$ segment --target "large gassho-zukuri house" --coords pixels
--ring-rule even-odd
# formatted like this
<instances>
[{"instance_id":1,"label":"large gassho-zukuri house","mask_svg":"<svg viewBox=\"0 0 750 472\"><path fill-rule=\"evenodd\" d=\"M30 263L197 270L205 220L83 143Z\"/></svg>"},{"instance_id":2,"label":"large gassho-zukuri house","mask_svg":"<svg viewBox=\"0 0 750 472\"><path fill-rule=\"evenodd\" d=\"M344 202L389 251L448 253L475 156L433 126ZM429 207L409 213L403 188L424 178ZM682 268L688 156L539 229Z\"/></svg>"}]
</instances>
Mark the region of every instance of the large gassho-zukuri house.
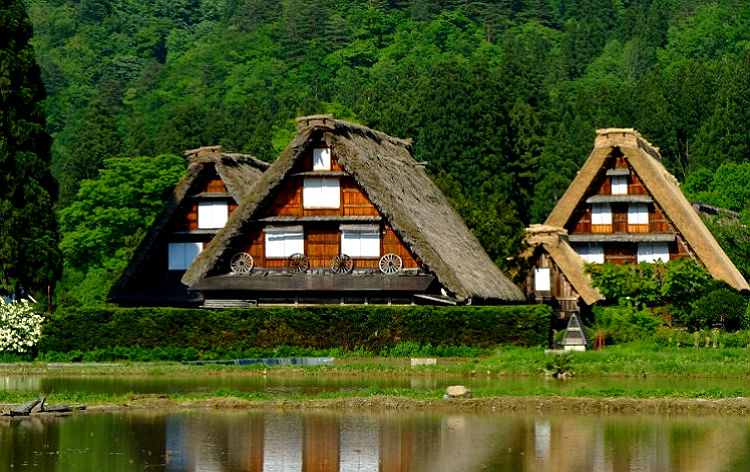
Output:
<instances>
[{"instance_id":1,"label":"large gassho-zukuri house","mask_svg":"<svg viewBox=\"0 0 750 472\"><path fill-rule=\"evenodd\" d=\"M585 278L582 264L571 264L569 246L587 263L632 263L666 261L687 257L697 260L714 277L745 293L750 292L747 282L726 255L681 191L677 180L663 166L659 152L634 129L598 129L594 149L569 187L550 214L543 226L529 229L529 241L532 247L528 253L534 267L525 283L526 296L537 301L552 304L559 317L564 317L577 310L579 301L589 304L601 296L579 288Z\"/></svg>"},{"instance_id":2,"label":"large gassho-zukuri house","mask_svg":"<svg viewBox=\"0 0 750 472\"><path fill-rule=\"evenodd\" d=\"M201 293L206 307L288 304L447 304L492 303L523 300L523 294L495 266L480 244L411 154L411 143L359 125L335 119L328 114L299 118L296 135L274 164L265 171L207 248L201 252L181 279L192 291Z\"/></svg>"},{"instance_id":3,"label":"large gassho-zukuri house","mask_svg":"<svg viewBox=\"0 0 750 472\"><path fill-rule=\"evenodd\" d=\"M209 146L185 152L189 163L185 176L178 183L164 208L149 229L130 262L110 291L109 298L122 305L148 305L193 306L202 304L202 297L197 293L189 293L186 286L180 280L186 270L197 256L210 242L251 188L270 165L254 157L235 153L222 152L220 146Z\"/></svg>"}]
</instances>

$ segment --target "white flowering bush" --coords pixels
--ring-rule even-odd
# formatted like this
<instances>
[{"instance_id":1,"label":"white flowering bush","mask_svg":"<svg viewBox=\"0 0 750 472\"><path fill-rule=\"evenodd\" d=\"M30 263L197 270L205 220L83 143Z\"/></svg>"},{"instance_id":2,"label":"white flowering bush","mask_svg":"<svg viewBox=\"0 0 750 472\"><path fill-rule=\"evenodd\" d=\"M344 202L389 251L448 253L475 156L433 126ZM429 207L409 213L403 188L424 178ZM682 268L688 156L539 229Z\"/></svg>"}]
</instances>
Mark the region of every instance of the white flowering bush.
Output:
<instances>
[{"instance_id":1,"label":"white flowering bush","mask_svg":"<svg viewBox=\"0 0 750 472\"><path fill-rule=\"evenodd\" d=\"M41 329L44 318L42 315L34 312L33 304L28 300L17 300L13 302L7 302L0 296L0 351L8 351L22 353L26 351L37 344L41 336Z\"/></svg>"}]
</instances>

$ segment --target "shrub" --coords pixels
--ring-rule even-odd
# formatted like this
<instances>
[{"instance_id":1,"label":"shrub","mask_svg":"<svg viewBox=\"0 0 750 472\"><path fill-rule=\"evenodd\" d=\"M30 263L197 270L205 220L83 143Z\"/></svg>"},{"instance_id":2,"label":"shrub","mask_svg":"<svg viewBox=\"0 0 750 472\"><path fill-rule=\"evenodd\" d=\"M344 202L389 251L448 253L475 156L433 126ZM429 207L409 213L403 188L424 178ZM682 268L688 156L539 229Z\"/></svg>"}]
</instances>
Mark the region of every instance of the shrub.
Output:
<instances>
[{"instance_id":1,"label":"shrub","mask_svg":"<svg viewBox=\"0 0 750 472\"><path fill-rule=\"evenodd\" d=\"M649 309L645 309L639 310L633 306L625 305L619 306L596 306L593 310L597 329L604 332L609 341L615 343L621 343L642 340L652 335L663 322L662 318L653 314Z\"/></svg>"},{"instance_id":2,"label":"shrub","mask_svg":"<svg viewBox=\"0 0 750 472\"><path fill-rule=\"evenodd\" d=\"M259 350L280 352L292 348L298 353L305 349L315 350L340 348L342 352L356 350L376 353L409 342L409 352L420 352L425 349L445 349L450 346L473 346L480 348L501 344L540 345L546 343L551 317L551 309L543 305L520 306L477 306L455 307L413 306L398 307L376 306L331 306L213 310L163 308L109 308L70 310L55 314L44 328L44 336L39 346L40 352L65 352L73 350L91 351L119 346L149 349L171 346L182 349L189 348L218 356Z\"/></svg>"},{"instance_id":3,"label":"shrub","mask_svg":"<svg viewBox=\"0 0 750 472\"><path fill-rule=\"evenodd\" d=\"M741 328L748 328L746 316L747 312L747 300L735 290L725 287L721 287L708 293L697 300L689 313L683 316L683 320L688 328L692 330L698 330L718 326L722 327L728 331L735 331Z\"/></svg>"},{"instance_id":4,"label":"shrub","mask_svg":"<svg viewBox=\"0 0 750 472\"><path fill-rule=\"evenodd\" d=\"M42 315L35 313L33 304L28 300L16 300L12 302L7 302L0 296L0 351L8 351L18 353L23 353L34 347L39 342L41 335L41 329L44 318Z\"/></svg>"},{"instance_id":5,"label":"shrub","mask_svg":"<svg viewBox=\"0 0 750 472\"><path fill-rule=\"evenodd\" d=\"M674 315L693 330L708 327L713 324L722 323L729 329L736 329L747 325L747 316L742 313L739 306L744 310L745 304L741 295L725 282L713 279L709 273L694 260L686 258L682 258L663 263L617 264L607 263L599 265L587 265L586 270L592 277L593 285L597 287L610 303L631 304L641 307L658 307L664 312Z\"/></svg>"},{"instance_id":6,"label":"shrub","mask_svg":"<svg viewBox=\"0 0 750 472\"><path fill-rule=\"evenodd\" d=\"M746 348L750 347L750 330L746 329L729 333L715 329L690 332L683 330L672 329L663 325L653 334L652 339L657 345L668 347L681 347L685 348L696 347L715 347L736 348Z\"/></svg>"}]
</instances>

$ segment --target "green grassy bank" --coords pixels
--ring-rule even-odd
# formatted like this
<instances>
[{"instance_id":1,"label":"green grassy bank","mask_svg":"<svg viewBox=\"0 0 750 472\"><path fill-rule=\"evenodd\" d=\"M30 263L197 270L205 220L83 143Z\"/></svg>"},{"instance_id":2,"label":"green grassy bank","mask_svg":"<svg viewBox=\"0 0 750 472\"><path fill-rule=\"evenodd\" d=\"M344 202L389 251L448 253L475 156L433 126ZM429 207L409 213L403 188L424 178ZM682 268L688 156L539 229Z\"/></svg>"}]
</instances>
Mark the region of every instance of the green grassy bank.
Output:
<instances>
[{"instance_id":1,"label":"green grassy bank","mask_svg":"<svg viewBox=\"0 0 750 472\"><path fill-rule=\"evenodd\" d=\"M411 367L409 356L380 357L371 355L363 357L357 352L314 351L305 354L297 352L293 355L334 356L333 365L316 367L251 365L245 366L206 365L201 366L187 365L176 362L122 362L115 366L98 366L73 363L64 367L50 365L45 361L0 365L0 373L12 374L60 372L87 375L259 375L263 373L271 375L424 375L431 373L444 373L457 375L538 376L558 370L567 371L578 377L646 377L687 378L750 378L750 356L747 348L664 347L653 343L631 343L611 346L599 351L574 352L563 357L546 354L544 348L507 346L494 349L478 349L473 357L439 357L436 366ZM430 357L430 351L415 351L425 357Z\"/></svg>"}]
</instances>

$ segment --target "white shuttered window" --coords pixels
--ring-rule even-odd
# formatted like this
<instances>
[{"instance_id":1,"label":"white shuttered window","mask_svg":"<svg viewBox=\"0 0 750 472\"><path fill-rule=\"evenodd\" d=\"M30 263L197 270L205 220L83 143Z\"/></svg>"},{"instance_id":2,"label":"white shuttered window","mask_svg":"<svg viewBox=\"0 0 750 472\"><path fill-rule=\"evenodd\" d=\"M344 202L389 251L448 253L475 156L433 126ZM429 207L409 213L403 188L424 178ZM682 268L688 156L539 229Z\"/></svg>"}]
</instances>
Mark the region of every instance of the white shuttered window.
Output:
<instances>
[{"instance_id":1,"label":"white shuttered window","mask_svg":"<svg viewBox=\"0 0 750 472\"><path fill-rule=\"evenodd\" d=\"M303 208L340 208L340 184L338 178L305 178L303 184Z\"/></svg>"},{"instance_id":2,"label":"white shuttered window","mask_svg":"<svg viewBox=\"0 0 750 472\"><path fill-rule=\"evenodd\" d=\"M534 274L534 285L535 291L549 291L551 286L550 277L550 268L536 268Z\"/></svg>"},{"instance_id":3,"label":"white shuttered window","mask_svg":"<svg viewBox=\"0 0 750 472\"><path fill-rule=\"evenodd\" d=\"M627 184L627 176L611 176L611 195L623 195L628 193Z\"/></svg>"},{"instance_id":4,"label":"white shuttered window","mask_svg":"<svg viewBox=\"0 0 750 472\"><path fill-rule=\"evenodd\" d=\"M603 246L596 244L589 244L587 245L578 245L574 247L574 248L579 255L586 260L587 263L604 263L604 253Z\"/></svg>"},{"instance_id":5,"label":"white shuttered window","mask_svg":"<svg viewBox=\"0 0 750 472\"><path fill-rule=\"evenodd\" d=\"M198 229L214 229L221 228L226 224L228 217L228 206L227 202L214 201L198 202Z\"/></svg>"},{"instance_id":6,"label":"white shuttered window","mask_svg":"<svg viewBox=\"0 0 750 472\"><path fill-rule=\"evenodd\" d=\"M592 203L592 216L591 223L595 225L612 225L612 215L611 208L609 203Z\"/></svg>"},{"instance_id":7,"label":"white shuttered window","mask_svg":"<svg viewBox=\"0 0 750 472\"><path fill-rule=\"evenodd\" d=\"M318 148L313 150L313 170L331 170L331 153L330 148Z\"/></svg>"},{"instance_id":8,"label":"white shuttered window","mask_svg":"<svg viewBox=\"0 0 750 472\"><path fill-rule=\"evenodd\" d=\"M304 254L304 233L301 226L293 227L267 227L265 230L265 257L270 258L285 258L297 253Z\"/></svg>"},{"instance_id":9,"label":"white shuttered window","mask_svg":"<svg viewBox=\"0 0 750 472\"><path fill-rule=\"evenodd\" d=\"M341 225L341 252L352 257L380 257L380 233L378 225Z\"/></svg>"},{"instance_id":10,"label":"white shuttered window","mask_svg":"<svg viewBox=\"0 0 750 472\"><path fill-rule=\"evenodd\" d=\"M642 242L638 244L637 257L637 262L655 262L660 261L665 262L669 261L669 252L668 243L663 242L647 243Z\"/></svg>"},{"instance_id":11,"label":"white shuttered window","mask_svg":"<svg viewBox=\"0 0 750 472\"><path fill-rule=\"evenodd\" d=\"M631 203L628 207L628 224L649 224L648 211L648 205L640 203Z\"/></svg>"},{"instance_id":12,"label":"white shuttered window","mask_svg":"<svg viewBox=\"0 0 750 472\"><path fill-rule=\"evenodd\" d=\"M168 243L168 270L187 270L192 262L202 250L202 243L198 242L189 242L185 243Z\"/></svg>"}]
</instances>

